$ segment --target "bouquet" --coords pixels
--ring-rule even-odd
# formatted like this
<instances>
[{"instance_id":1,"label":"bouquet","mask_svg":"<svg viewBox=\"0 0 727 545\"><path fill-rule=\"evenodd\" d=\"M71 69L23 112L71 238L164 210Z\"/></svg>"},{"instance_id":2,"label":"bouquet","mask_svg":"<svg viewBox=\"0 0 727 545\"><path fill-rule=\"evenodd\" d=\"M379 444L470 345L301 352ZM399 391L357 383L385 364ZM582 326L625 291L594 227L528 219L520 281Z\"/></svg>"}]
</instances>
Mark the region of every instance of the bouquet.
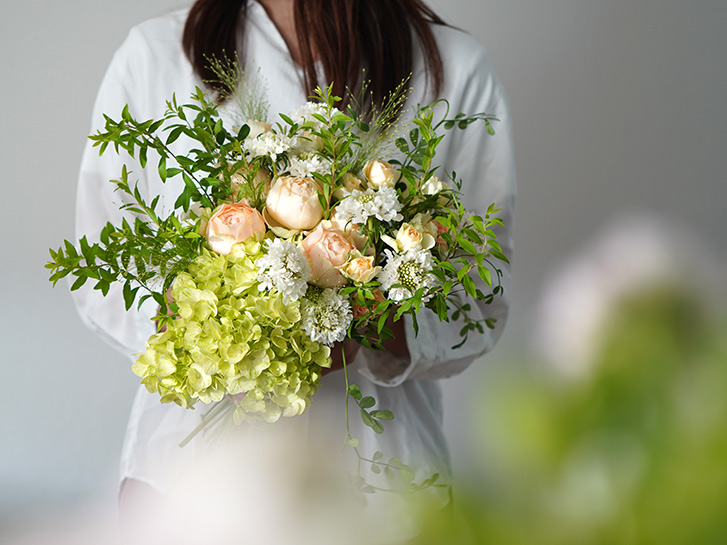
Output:
<instances>
[{"instance_id":1,"label":"bouquet","mask_svg":"<svg viewBox=\"0 0 727 545\"><path fill-rule=\"evenodd\" d=\"M494 326L494 319L472 320L468 298L490 302L502 291L497 260L506 262L492 228L502 224L493 203L483 217L467 213L460 199L461 182L454 173L440 175L433 162L443 129L463 129L480 120L491 134L493 117L483 113L450 117L445 101L419 108L410 126L404 128L398 116L406 95L402 86L378 108L349 106L341 111L330 87L317 90L314 98L270 125L260 101L249 100L238 111L238 124L224 123L217 105L199 88L189 104L179 105L173 97L162 119L137 121L125 107L118 121L106 116L105 129L90 137L103 154L110 147L128 152L145 169L151 159L162 182L178 184L179 192L172 210L165 210L155 195L142 195L125 166L118 180L111 181L122 196L126 217L120 225L106 224L97 243L81 238L77 245L67 241L57 250L51 250L50 281L73 275L72 291L89 281L106 296L112 283L122 283L126 309L152 298L158 306L157 329L132 367L147 390L183 407L216 403L203 422L204 426L227 413L237 422L260 419L271 422L303 413L310 404L324 368L331 366L331 351L348 337L369 348L380 348L392 335L389 325L409 313L416 329L416 314L424 305L444 320L462 320L462 344L469 334ZM392 412L373 408L376 402L346 378L347 396L358 404L364 423L379 433ZM174 154L172 143L186 138L188 153Z\"/></svg>"}]
</instances>

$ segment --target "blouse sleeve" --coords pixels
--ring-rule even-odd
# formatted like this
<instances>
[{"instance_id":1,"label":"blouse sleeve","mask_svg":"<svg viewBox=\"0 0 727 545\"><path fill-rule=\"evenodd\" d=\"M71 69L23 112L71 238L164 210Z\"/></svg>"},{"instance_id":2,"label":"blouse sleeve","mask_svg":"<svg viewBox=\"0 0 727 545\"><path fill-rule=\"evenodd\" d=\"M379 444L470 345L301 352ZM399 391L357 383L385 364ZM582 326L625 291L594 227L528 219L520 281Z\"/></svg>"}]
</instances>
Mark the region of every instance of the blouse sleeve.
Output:
<instances>
[{"instance_id":1,"label":"blouse sleeve","mask_svg":"<svg viewBox=\"0 0 727 545\"><path fill-rule=\"evenodd\" d=\"M76 210L76 234L79 239L85 235L91 243L98 242L101 230L109 222L119 226L124 215L119 209L126 196L113 190L117 187L109 181L120 177L124 163L131 172L130 181L138 181L140 190L145 193L147 184L145 174L136 161L121 150L118 155L110 147L102 157L88 140L82 159L77 189ZM146 339L155 331L151 318L155 311L155 306L150 299L140 310L135 305L127 312L124 305L121 286L114 282L105 298L99 290L93 289L94 282L86 282L81 289L72 292L73 299L82 321L112 347L128 356L143 351ZM128 103L131 114L142 118L145 114L143 100L138 84L138 78L143 76L147 58L138 35L133 29L124 43L115 54L103 80L94 106L91 127L91 135L104 128L104 114L118 119L124 106Z\"/></svg>"},{"instance_id":2,"label":"blouse sleeve","mask_svg":"<svg viewBox=\"0 0 727 545\"><path fill-rule=\"evenodd\" d=\"M505 227L496 229L497 240L508 259L512 261L513 239L513 215L516 186L510 111L506 94L496 75L485 50L475 43L470 43L477 47L464 57L472 60L468 67L456 73L445 71L445 90L443 94L450 103L452 116L461 111L468 114L483 112L495 115L500 121L492 123L497 134L489 135L483 122L474 123L465 130L454 129L448 132L437 151L437 158L445 171L439 170L440 178L454 171L463 182L463 201L471 212L483 215L492 202L502 210L496 215L503 220ZM459 333L464 324L460 321L440 322L436 313L424 308L417 316L419 332L415 335L411 317L404 315L410 360L398 360L389 353L362 349L359 361L361 373L374 383L384 386L397 386L407 379L433 379L449 377L462 371L476 359L492 349L502 332L510 304L510 265L496 260L495 265L502 271L503 295L496 296L491 304L480 302L472 305L471 319L494 318L496 322L494 330L485 328L485 333L471 332L466 343L458 349L451 348L461 341ZM477 276L473 275L476 284L487 294L489 289Z\"/></svg>"}]
</instances>

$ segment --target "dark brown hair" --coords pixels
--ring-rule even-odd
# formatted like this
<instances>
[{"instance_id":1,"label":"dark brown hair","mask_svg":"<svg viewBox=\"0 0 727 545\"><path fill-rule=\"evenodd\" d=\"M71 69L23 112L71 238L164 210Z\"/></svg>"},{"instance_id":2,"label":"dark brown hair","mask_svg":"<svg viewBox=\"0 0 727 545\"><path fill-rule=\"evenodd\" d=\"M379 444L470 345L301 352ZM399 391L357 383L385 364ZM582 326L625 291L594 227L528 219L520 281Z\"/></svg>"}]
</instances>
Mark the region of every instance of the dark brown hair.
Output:
<instances>
[{"instance_id":1,"label":"dark brown hair","mask_svg":"<svg viewBox=\"0 0 727 545\"><path fill-rule=\"evenodd\" d=\"M357 90L362 82L362 68L366 69L366 78L375 103L380 104L385 96L411 74L413 68L414 42L415 37L422 46L430 85L435 97L441 92L443 76L442 60L430 24L444 24L443 20L419 0L294 0L295 27L306 31L297 33L302 60L305 90L310 96L317 85L333 82L335 95L349 99L347 89ZM218 81L210 66L209 58L223 60L237 54L242 60L243 56L238 46L242 41L239 34L244 28L247 14L248 0L197 0L188 15L183 36L183 48L195 71L204 82ZM315 63L317 59L322 65L327 82L318 81Z\"/></svg>"}]
</instances>

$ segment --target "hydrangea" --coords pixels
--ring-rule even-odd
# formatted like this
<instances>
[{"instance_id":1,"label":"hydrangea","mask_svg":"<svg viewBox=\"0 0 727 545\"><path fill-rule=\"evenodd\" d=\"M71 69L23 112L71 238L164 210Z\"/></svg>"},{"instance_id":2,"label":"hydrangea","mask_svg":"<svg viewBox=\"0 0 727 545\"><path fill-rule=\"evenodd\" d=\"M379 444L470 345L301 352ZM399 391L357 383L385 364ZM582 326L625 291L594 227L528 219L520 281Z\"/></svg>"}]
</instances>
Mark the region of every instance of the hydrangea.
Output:
<instances>
[{"instance_id":1,"label":"hydrangea","mask_svg":"<svg viewBox=\"0 0 727 545\"><path fill-rule=\"evenodd\" d=\"M349 326L353 318L352 309L348 298L341 295L334 289L322 289L311 285L302 304L302 328L312 340L330 346L335 342L344 340Z\"/></svg>"},{"instance_id":2,"label":"hydrangea","mask_svg":"<svg viewBox=\"0 0 727 545\"><path fill-rule=\"evenodd\" d=\"M258 278L260 289L265 290L276 289L282 296L285 304L295 301L305 295L312 273L307 260L301 249L290 241L276 238L276 239L266 241L267 254L259 258L254 264L259 268Z\"/></svg>"},{"instance_id":3,"label":"hydrangea","mask_svg":"<svg viewBox=\"0 0 727 545\"><path fill-rule=\"evenodd\" d=\"M387 261L379 277L382 289L388 292L388 298L395 301L401 301L411 297L422 287L429 289L437 286L436 277L427 273L433 269L433 261L431 253L426 250L412 249L400 254L384 249ZM426 295L421 299L426 302L430 299L432 295Z\"/></svg>"},{"instance_id":4,"label":"hydrangea","mask_svg":"<svg viewBox=\"0 0 727 545\"><path fill-rule=\"evenodd\" d=\"M257 287L255 261L262 257L262 245L251 241L233 255L223 256L204 250L191 265L188 272L178 275L172 289L172 296L179 307L179 318L168 324L166 331L151 336L147 342L147 349L134 364L133 369L148 390L160 394L162 402L174 402L183 407L191 407L198 402L208 403L218 401L228 394L246 393L235 410L236 421L260 418L272 422L283 416L294 416L302 413L308 406L321 378L321 368L331 366L330 348L320 343L312 341L301 326L301 301L285 304L278 292L261 293Z\"/></svg>"},{"instance_id":5,"label":"hydrangea","mask_svg":"<svg viewBox=\"0 0 727 545\"><path fill-rule=\"evenodd\" d=\"M383 187L377 190L369 189L363 191L355 189L346 195L337 206L335 216L336 221L344 225L350 222L363 225L369 217L375 217L381 221L387 222L404 220L400 212L402 207L395 188Z\"/></svg>"}]
</instances>

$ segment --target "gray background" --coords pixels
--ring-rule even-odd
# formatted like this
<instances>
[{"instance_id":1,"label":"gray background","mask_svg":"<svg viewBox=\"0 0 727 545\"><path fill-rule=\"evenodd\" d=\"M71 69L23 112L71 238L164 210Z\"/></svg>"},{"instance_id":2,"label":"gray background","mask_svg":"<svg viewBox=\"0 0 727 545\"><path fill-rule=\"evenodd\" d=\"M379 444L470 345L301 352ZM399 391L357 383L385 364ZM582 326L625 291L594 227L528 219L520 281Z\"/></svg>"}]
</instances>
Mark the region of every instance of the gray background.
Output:
<instances>
[{"instance_id":1,"label":"gray background","mask_svg":"<svg viewBox=\"0 0 727 545\"><path fill-rule=\"evenodd\" d=\"M727 236L725 183L727 120L726 3L722 0L440 0L430 2L447 21L469 31L489 49L513 104L519 184L517 209L514 304L511 322L498 349L464 375L447 381L447 426L458 471L463 472L478 455L469 442L468 396L476 396L476 384L486 367L495 369L513 359L530 333L530 317L550 271L587 241L617 213L656 211L694 230L707 245L724 255ZM3 2L0 9L1 85L0 175L2 179L0 258L0 343L0 529L19 520L95 498L112 507L118 459L127 415L137 382L126 361L87 331L77 317L65 286L52 290L43 267L49 247L72 235L75 180L95 92L112 54L133 24L185 4L176 0L79 0L60 2Z\"/></svg>"}]
</instances>

